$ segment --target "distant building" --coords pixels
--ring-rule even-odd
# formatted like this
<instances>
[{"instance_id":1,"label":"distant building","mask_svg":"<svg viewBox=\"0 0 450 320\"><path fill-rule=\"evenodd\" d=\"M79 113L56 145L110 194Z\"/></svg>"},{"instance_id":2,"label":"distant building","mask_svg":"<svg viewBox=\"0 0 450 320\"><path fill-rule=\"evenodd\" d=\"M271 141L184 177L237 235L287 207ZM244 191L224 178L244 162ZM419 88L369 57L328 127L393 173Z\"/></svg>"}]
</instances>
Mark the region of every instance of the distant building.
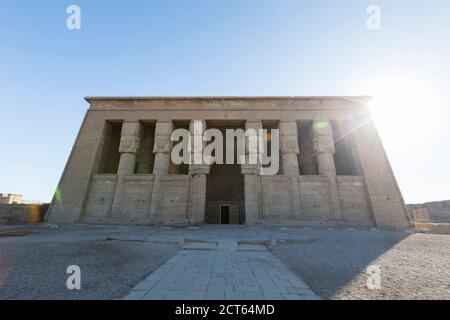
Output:
<instances>
[{"instance_id":1,"label":"distant building","mask_svg":"<svg viewBox=\"0 0 450 320\"><path fill-rule=\"evenodd\" d=\"M0 193L0 204L18 204L22 203L22 195L14 194L9 194L11 193L6 194Z\"/></svg>"}]
</instances>

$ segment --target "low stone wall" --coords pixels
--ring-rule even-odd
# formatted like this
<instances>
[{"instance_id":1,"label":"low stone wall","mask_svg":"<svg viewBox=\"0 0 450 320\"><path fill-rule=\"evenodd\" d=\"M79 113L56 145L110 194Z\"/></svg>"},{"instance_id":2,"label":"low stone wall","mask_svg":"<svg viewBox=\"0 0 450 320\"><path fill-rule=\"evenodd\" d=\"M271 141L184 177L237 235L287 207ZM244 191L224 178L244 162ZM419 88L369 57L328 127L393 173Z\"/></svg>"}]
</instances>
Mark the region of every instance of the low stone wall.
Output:
<instances>
[{"instance_id":1,"label":"low stone wall","mask_svg":"<svg viewBox=\"0 0 450 320\"><path fill-rule=\"evenodd\" d=\"M146 225L153 224L176 225L189 225L190 221L188 216L189 200L190 177L186 175L165 175L155 180L154 175L138 174L124 176L124 186L120 201L121 202L120 211L112 214L112 206L117 180L117 175L95 175L92 179L86 203L86 208L81 220L84 223L107 224ZM151 210L158 212L157 216L151 214ZM155 206L152 210L152 205Z\"/></svg>"},{"instance_id":2,"label":"low stone wall","mask_svg":"<svg viewBox=\"0 0 450 320\"><path fill-rule=\"evenodd\" d=\"M439 223L431 222L429 214L427 208L414 208L412 216L412 221L416 231L419 232L429 233L444 234L450 234L450 223L445 223L443 222Z\"/></svg>"},{"instance_id":3,"label":"low stone wall","mask_svg":"<svg viewBox=\"0 0 450 320\"><path fill-rule=\"evenodd\" d=\"M437 223L450 223L450 199L445 201L439 201L429 202L421 204L407 204L408 213L411 219L413 219L413 213L415 209L422 208L426 208L428 212L430 218L430 222Z\"/></svg>"},{"instance_id":4,"label":"low stone wall","mask_svg":"<svg viewBox=\"0 0 450 320\"><path fill-rule=\"evenodd\" d=\"M300 176L295 179L282 175L274 176L258 176L256 196L252 209L256 208L252 223L274 225L342 225L367 227L375 225L363 178L359 176L337 176L337 184L339 200L342 206L342 219L334 219L331 203L329 178L325 176ZM106 224L147 225L151 224L160 225L188 225L193 224L189 204L191 195L192 179L189 175L164 175L156 180L154 175L142 174L127 175L123 177L123 191L119 194L120 200L120 211L112 212L113 201L116 191L117 175L111 174L101 174L92 176L84 211L79 221L85 223ZM219 205L224 203L237 205L243 208L245 203L229 201L209 201L206 205L206 209L209 214L207 223L220 223ZM249 222L248 218L251 213L245 212L245 216L238 220ZM210 212L217 212L216 216Z\"/></svg>"},{"instance_id":5,"label":"low stone wall","mask_svg":"<svg viewBox=\"0 0 450 320\"><path fill-rule=\"evenodd\" d=\"M413 222L416 231L419 232L427 233L440 234L450 234L450 223L431 223Z\"/></svg>"},{"instance_id":6,"label":"low stone wall","mask_svg":"<svg viewBox=\"0 0 450 320\"><path fill-rule=\"evenodd\" d=\"M34 204L0 204L0 224L31 224L43 222L44 218L50 204L40 204L42 205Z\"/></svg>"}]
</instances>

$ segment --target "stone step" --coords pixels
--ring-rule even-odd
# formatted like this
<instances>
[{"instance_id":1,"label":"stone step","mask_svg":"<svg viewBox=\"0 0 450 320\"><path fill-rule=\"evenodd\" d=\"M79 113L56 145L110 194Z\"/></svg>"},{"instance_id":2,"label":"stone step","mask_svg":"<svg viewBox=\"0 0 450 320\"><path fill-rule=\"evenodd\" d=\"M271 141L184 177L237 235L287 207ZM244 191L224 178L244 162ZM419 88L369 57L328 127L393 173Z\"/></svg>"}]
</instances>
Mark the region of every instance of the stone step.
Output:
<instances>
[{"instance_id":1,"label":"stone step","mask_svg":"<svg viewBox=\"0 0 450 320\"><path fill-rule=\"evenodd\" d=\"M276 241L254 240L238 240L230 239L208 240L204 240L188 239L180 238L180 246L185 250L208 250L231 251L267 251L271 249L276 245Z\"/></svg>"}]
</instances>

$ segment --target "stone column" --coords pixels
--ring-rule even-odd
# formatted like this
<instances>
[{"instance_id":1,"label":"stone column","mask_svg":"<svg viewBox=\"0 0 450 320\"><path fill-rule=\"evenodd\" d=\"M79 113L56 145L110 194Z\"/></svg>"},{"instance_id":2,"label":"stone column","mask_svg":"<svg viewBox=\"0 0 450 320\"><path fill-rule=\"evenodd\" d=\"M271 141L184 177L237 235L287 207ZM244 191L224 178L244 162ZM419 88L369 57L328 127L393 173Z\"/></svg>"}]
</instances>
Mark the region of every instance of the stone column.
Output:
<instances>
[{"instance_id":1,"label":"stone column","mask_svg":"<svg viewBox=\"0 0 450 320\"><path fill-rule=\"evenodd\" d=\"M258 143L256 140L256 150L254 145L249 144L248 137L246 140L246 164L241 164L241 172L244 176L245 208L245 221L247 225L256 225L261 218L261 194L260 167L259 154L261 154L263 150L258 150ZM259 130L262 129L262 121L255 121L247 120L245 126L246 131L250 129L255 130L256 134L259 134ZM249 164L249 153L257 154L257 164Z\"/></svg>"},{"instance_id":2,"label":"stone column","mask_svg":"<svg viewBox=\"0 0 450 320\"><path fill-rule=\"evenodd\" d=\"M121 215L124 190L124 176L133 174L135 173L136 159L136 153L138 152L140 141L140 135L141 127L138 121L133 122L125 121L122 126L120 145L119 144L120 159L117 173L117 177L111 214L112 217L118 217Z\"/></svg>"},{"instance_id":3,"label":"stone column","mask_svg":"<svg viewBox=\"0 0 450 320\"><path fill-rule=\"evenodd\" d=\"M298 157L299 151L297 121L280 121L280 141L282 164L283 175L288 176L290 180L292 193L291 197L292 201L293 218L299 219L302 217L302 213L300 200L299 179L299 172Z\"/></svg>"},{"instance_id":4,"label":"stone column","mask_svg":"<svg viewBox=\"0 0 450 320\"><path fill-rule=\"evenodd\" d=\"M191 154L189 167L190 183L189 215L190 220L192 224L201 224L205 222L206 200L206 194L207 174L209 174L209 165L204 163L203 158L203 153L205 142L203 139L203 135L206 128L206 122L199 120L191 120L189 126L191 137Z\"/></svg>"},{"instance_id":5,"label":"stone column","mask_svg":"<svg viewBox=\"0 0 450 320\"><path fill-rule=\"evenodd\" d=\"M170 152L172 147L171 134L173 129L173 125L171 121L157 121L155 128L153 151L155 155L153 172L154 178L150 209L150 213L151 221L156 224L160 224L163 223L163 218L160 214L160 206L161 184L161 176L169 173Z\"/></svg>"},{"instance_id":6,"label":"stone column","mask_svg":"<svg viewBox=\"0 0 450 320\"><path fill-rule=\"evenodd\" d=\"M153 152L155 154L153 174L156 175L161 175L168 174L169 171L170 153L172 145L171 139L171 134L173 129L173 125L171 121L157 121L155 128L155 132Z\"/></svg>"},{"instance_id":7,"label":"stone column","mask_svg":"<svg viewBox=\"0 0 450 320\"><path fill-rule=\"evenodd\" d=\"M282 158L282 166L284 175L293 176L299 176L298 156L299 152L298 140L298 136L297 125L295 121L280 121L280 143Z\"/></svg>"},{"instance_id":8,"label":"stone column","mask_svg":"<svg viewBox=\"0 0 450 320\"><path fill-rule=\"evenodd\" d=\"M330 209L332 216L335 220L342 220L343 216L341 207L337 181L335 165L333 156L335 152L332 127L330 122L326 120L315 120L312 125L311 129L312 133L314 151L317 156L318 174L328 177L330 200L331 202Z\"/></svg>"}]
</instances>

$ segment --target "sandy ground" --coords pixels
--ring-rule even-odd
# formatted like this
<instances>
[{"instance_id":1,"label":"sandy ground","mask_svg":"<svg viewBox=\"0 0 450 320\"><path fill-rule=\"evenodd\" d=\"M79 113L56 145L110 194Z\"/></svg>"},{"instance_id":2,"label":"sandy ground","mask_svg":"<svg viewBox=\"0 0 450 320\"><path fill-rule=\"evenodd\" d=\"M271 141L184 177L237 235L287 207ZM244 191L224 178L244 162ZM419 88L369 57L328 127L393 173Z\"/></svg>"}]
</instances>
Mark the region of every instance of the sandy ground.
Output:
<instances>
[{"instance_id":1,"label":"sandy ground","mask_svg":"<svg viewBox=\"0 0 450 320\"><path fill-rule=\"evenodd\" d=\"M274 254L298 273L315 293L326 299L450 299L450 235L410 234L398 232L335 230L322 231L310 230L305 233L313 235L316 241L310 244L298 245L286 244L277 246ZM368 275L365 271L369 265L377 265L380 271L380 289L369 290L367 286Z\"/></svg>"},{"instance_id":2,"label":"sandy ground","mask_svg":"<svg viewBox=\"0 0 450 320\"><path fill-rule=\"evenodd\" d=\"M131 242L123 241L106 241L102 239L90 238L84 240L80 237L73 238L69 235L66 240L60 240L58 234L42 234L19 237L0 237L0 299L118 299L128 293L131 288L177 252L178 248L175 244ZM65 269L70 265L78 265L81 269L81 290L68 290L66 286L66 280L69 276Z\"/></svg>"},{"instance_id":3,"label":"sandy ground","mask_svg":"<svg viewBox=\"0 0 450 320\"><path fill-rule=\"evenodd\" d=\"M36 226L0 226L0 299L118 299L123 297L138 283L180 250L178 243L181 237L188 239L250 239L261 240L280 239L272 253L297 273L316 294L326 299L450 299L450 235L413 234L407 231L385 231L373 230L286 228L275 227L271 228L236 226L189 228L113 227L87 226L78 225L61 227L40 225ZM66 268L70 265L79 265L82 273L82 290L71 291L66 288ZM367 279L366 268L370 265L377 265L381 272L381 289L369 290L366 285ZM11 237L7 232L24 231L30 233Z\"/></svg>"}]
</instances>

